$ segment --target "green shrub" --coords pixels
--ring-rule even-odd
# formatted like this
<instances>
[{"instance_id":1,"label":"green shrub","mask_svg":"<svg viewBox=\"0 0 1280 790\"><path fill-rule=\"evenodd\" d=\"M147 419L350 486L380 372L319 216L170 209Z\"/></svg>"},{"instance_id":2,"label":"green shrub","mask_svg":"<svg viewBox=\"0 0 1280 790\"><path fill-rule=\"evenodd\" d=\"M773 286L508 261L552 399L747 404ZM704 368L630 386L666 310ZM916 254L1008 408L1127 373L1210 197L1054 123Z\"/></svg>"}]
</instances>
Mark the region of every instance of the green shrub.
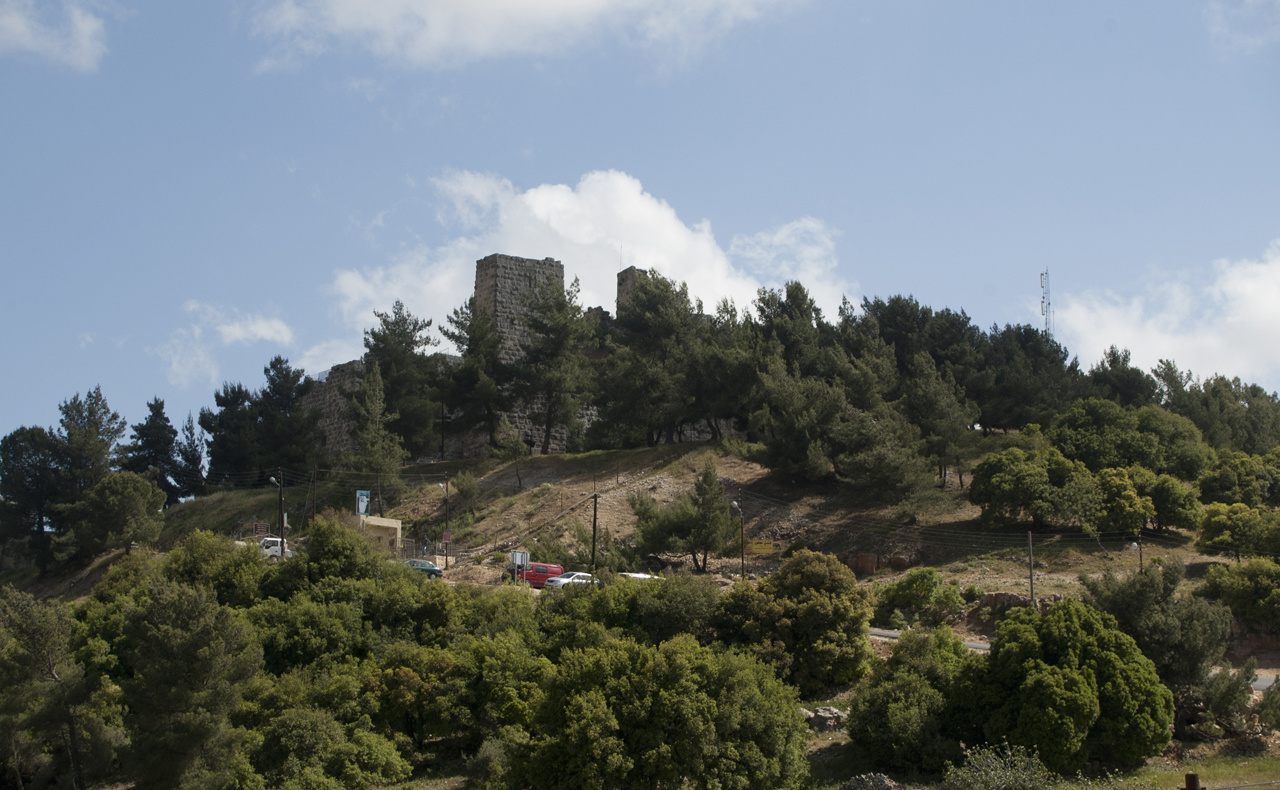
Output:
<instances>
[{"instance_id":1,"label":"green shrub","mask_svg":"<svg viewBox=\"0 0 1280 790\"><path fill-rule=\"evenodd\" d=\"M469 472L463 472L450 479L450 481L463 507L474 508L475 500L480 496L480 486L474 475Z\"/></svg>"},{"instance_id":2,"label":"green shrub","mask_svg":"<svg viewBox=\"0 0 1280 790\"><path fill-rule=\"evenodd\" d=\"M1078 601L1068 600L1054 605L1043 617L1030 608L1014 609L1000 622L983 671L964 678L952 699L954 715L964 742L1008 742L1037 750L1040 759L1053 770L1068 771L1095 757L1128 765L1159 752L1169 742L1174 710L1172 693L1161 684L1151 661L1141 653L1133 639L1116 628L1115 619Z\"/></svg>"},{"instance_id":3,"label":"green shrub","mask_svg":"<svg viewBox=\"0 0 1280 790\"><path fill-rule=\"evenodd\" d=\"M1263 626L1273 631L1280 631L1280 565L1266 558L1254 558L1240 565L1214 565L1209 568L1204 583L1198 592L1206 597L1218 600L1229 607L1234 615L1246 623Z\"/></svg>"},{"instance_id":4,"label":"green shrub","mask_svg":"<svg viewBox=\"0 0 1280 790\"><path fill-rule=\"evenodd\" d=\"M1252 696L1252 684L1257 678L1255 661L1251 656L1239 670L1232 672L1229 663L1224 669L1209 676L1197 690L1206 712L1218 726L1231 734L1242 732Z\"/></svg>"},{"instance_id":5,"label":"green shrub","mask_svg":"<svg viewBox=\"0 0 1280 790\"><path fill-rule=\"evenodd\" d=\"M965 602L957 585L944 583L942 576L933 568L922 567L913 569L896 582L878 587L876 591L878 600L874 620L876 624L900 629L918 623L933 626L952 620L964 611Z\"/></svg>"},{"instance_id":6,"label":"green shrub","mask_svg":"<svg viewBox=\"0 0 1280 790\"><path fill-rule=\"evenodd\" d=\"M1262 698L1257 704L1256 709L1259 719L1262 723L1273 730L1280 730L1280 683L1274 681L1264 692Z\"/></svg>"},{"instance_id":7,"label":"green shrub","mask_svg":"<svg viewBox=\"0 0 1280 790\"><path fill-rule=\"evenodd\" d=\"M815 698L833 686L855 682L866 673L872 655L867 638L870 607L868 590L859 586L851 570L830 555L801 551L756 587L741 581L721 599L715 625L720 640L743 646L755 656L773 665L779 676L798 687L805 698Z\"/></svg>"},{"instance_id":8,"label":"green shrub","mask_svg":"<svg viewBox=\"0 0 1280 790\"><path fill-rule=\"evenodd\" d=\"M884 767L902 769L915 767L934 772L961 755L960 742L947 732L945 717L953 683L963 668L982 662L945 625L933 632L908 631L898 640L889 659L879 665L857 687L850 708L848 732L853 741L877 764Z\"/></svg>"},{"instance_id":9,"label":"green shrub","mask_svg":"<svg viewBox=\"0 0 1280 790\"><path fill-rule=\"evenodd\" d=\"M1087 592L1087 602L1116 618L1118 627L1135 640L1142 651L1153 662L1162 681L1175 691L1184 690L1204 681L1210 671L1223 657L1230 628L1231 614L1227 608L1190 595L1178 596L1177 592L1185 574L1181 562L1163 562L1156 560L1147 565L1144 570L1121 579L1109 571L1096 579L1082 576L1080 580Z\"/></svg>"},{"instance_id":10,"label":"green shrub","mask_svg":"<svg viewBox=\"0 0 1280 790\"><path fill-rule=\"evenodd\" d=\"M768 667L749 657L700 647L691 637L681 636L654 647L625 639L610 640L594 648L566 651L544 687L546 692L531 725L528 753L522 760L524 787L555 789L567 787L731 787L743 790L787 790L802 787L808 772L805 750L806 730L794 691L781 684Z\"/></svg>"},{"instance_id":11,"label":"green shrub","mask_svg":"<svg viewBox=\"0 0 1280 790\"><path fill-rule=\"evenodd\" d=\"M1000 746L984 746L969 750L962 765L949 767L945 773L943 787L947 790L1049 790L1061 785L1061 779L1042 763L1035 752L1024 747L1004 745Z\"/></svg>"}]
</instances>

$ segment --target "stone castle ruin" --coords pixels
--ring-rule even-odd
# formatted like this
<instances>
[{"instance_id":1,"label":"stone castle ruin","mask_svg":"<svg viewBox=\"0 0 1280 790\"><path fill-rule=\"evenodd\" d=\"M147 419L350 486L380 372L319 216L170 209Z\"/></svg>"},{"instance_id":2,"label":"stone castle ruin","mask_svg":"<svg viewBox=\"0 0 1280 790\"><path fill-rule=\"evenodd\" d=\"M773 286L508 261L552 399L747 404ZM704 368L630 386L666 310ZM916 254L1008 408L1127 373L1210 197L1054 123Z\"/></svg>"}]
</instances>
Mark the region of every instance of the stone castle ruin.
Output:
<instances>
[{"instance_id":1,"label":"stone castle ruin","mask_svg":"<svg viewBox=\"0 0 1280 790\"><path fill-rule=\"evenodd\" d=\"M535 260L499 254L493 254L477 261L474 294L475 311L489 315L493 319L501 340L500 359L510 365L520 358L522 340L526 331L523 320L528 300L549 282L564 290L564 268L562 263L550 258Z\"/></svg>"},{"instance_id":2,"label":"stone castle ruin","mask_svg":"<svg viewBox=\"0 0 1280 790\"><path fill-rule=\"evenodd\" d=\"M529 299L549 283L564 290L564 265L551 257L539 260L494 253L477 261L474 294L475 310L493 318L501 340L500 358L508 364L518 362L526 332L524 320ZM303 408L316 408L321 414L320 426L329 452L355 451L354 429L347 406L362 382L365 368L364 360L355 360L335 366L317 378L316 386L301 404ZM477 433L449 436L446 428L445 456L450 457L476 457L487 452L487 438ZM507 413L508 420L527 444L536 450L542 446L543 429L521 411ZM640 272L633 266L619 273L617 303L621 308L633 291ZM561 453L566 450L568 437L562 427L552 430L551 453ZM610 314L601 307L588 310L605 318ZM589 423L592 413L582 415Z\"/></svg>"}]
</instances>

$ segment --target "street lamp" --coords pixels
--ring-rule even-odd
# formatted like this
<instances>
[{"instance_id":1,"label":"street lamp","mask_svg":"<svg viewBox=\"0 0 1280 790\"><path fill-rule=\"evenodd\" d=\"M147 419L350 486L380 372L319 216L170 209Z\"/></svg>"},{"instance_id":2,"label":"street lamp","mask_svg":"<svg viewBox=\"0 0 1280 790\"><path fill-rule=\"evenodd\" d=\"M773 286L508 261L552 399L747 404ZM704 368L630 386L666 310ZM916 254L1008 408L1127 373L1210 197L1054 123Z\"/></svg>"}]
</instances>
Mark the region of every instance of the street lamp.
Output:
<instances>
[{"instance_id":1,"label":"street lamp","mask_svg":"<svg viewBox=\"0 0 1280 790\"><path fill-rule=\"evenodd\" d=\"M283 484L275 477L269 477L269 481L277 487L278 491L278 524L280 532L281 541L280 550L280 561L285 559L287 546L286 527L284 519L283 490ZM276 473L283 479L282 471L279 467Z\"/></svg>"}]
</instances>

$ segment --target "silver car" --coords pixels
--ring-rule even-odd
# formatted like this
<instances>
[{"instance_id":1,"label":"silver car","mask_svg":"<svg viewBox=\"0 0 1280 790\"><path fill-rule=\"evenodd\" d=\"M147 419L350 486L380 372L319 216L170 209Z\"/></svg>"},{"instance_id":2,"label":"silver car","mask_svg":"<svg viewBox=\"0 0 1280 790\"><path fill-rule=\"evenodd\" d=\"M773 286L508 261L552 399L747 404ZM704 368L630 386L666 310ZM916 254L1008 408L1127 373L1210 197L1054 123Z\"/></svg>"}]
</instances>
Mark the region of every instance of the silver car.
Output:
<instances>
[{"instance_id":1,"label":"silver car","mask_svg":"<svg viewBox=\"0 0 1280 790\"><path fill-rule=\"evenodd\" d=\"M580 572L567 572L558 576L548 579L544 586L548 588L560 588L572 584L589 584L598 582L590 573Z\"/></svg>"}]
</instances>

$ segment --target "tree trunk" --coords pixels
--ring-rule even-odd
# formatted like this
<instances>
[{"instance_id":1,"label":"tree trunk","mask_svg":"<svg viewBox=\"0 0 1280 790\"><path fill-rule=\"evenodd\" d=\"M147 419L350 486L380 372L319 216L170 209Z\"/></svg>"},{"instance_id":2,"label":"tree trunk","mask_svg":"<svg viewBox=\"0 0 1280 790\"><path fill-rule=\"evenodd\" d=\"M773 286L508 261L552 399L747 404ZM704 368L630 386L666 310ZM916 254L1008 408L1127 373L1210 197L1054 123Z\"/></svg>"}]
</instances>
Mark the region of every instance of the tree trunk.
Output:
<instances>
[{"instance_id":1,"label":"tree trunk","mask_svg":"<svg viewBox=\"0 0 1280 790\"><path fill-rule=\"evenodd\" d=\"M544 437L542 447L542 454L545 455L549 454L552 430L554 425L555 417L555 411L550 404L550 400L548 400L547 409L547 417L545 427Z\"/></svg>"},{"instance_id":2,"label":"tree trunk","mask_svg":"<svg viewBox=\"0 0 1280 790\"><path fill-rule=\"evenodd\" d=\"M20 756L17 749L15 737L16 733L11 733L10 738L10 746L14 776L19 790L25 790L25 786L22 778Z\"/></svg>"},{"instance_id":3,"label":"tree trunk","mask_svg":"<svg viewBox=\"0 0 1280 790\"><path fill-rule=\"evenodd\" d=\"M67 724L68 754L71 764L73 777L72 790L81 790L86 787L79 752L79 740L75 718L68 710Z\"/></svg>"},{"instance_id":4,"label":"tree trunk","mask_svg":"<svg viewBox=\"0 0 1280 790\"><path fill-rule=\"evenodd\" d=\"M708 416L705 419L713 441L719 441L722 437L718 424L714 417Z\"/></svg>"}]
</instances>

